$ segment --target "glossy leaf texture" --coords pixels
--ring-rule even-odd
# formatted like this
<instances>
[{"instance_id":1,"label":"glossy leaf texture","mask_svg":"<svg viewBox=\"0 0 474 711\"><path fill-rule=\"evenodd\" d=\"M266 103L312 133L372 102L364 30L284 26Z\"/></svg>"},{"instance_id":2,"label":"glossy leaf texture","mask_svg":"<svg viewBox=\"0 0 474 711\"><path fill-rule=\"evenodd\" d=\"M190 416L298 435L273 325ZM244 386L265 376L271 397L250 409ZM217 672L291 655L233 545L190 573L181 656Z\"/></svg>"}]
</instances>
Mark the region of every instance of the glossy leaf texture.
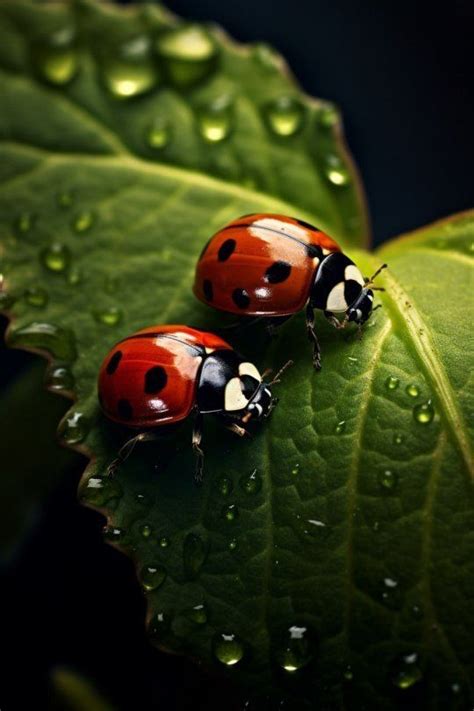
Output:
<instances>
[{"instance_id":1,"label":"glossy leaf texture","mask_svg":"<svg viewBox=\"0 0 474 711\"><path fill-rule=\"evenodd\" d=\"M474 601L473 471L469 427L473 420L468 377L472 360L469 313L472 284L473 214L462 215L386 245L375 255L349 248L348 252L369 276L385 259L390 267L379 283L388 289L360 341L354 333L341 333L318 321L324 360L321 374L313 373L302 315L295 317L269 345L257 328L241 334L229 332L228 339L262 367L278 367L290 357L296 362L279 387L280 402L271 418L251 439L241 440L208 421L205 429L206 477L202 488L194 487L190 422L161 441L138 446L112 480L104 474L128 433L106 422L98 408L95 383L100 362L111 345L137 328L157 322L184 322L212 329L223 325L224 319L196 302L190 290L196 257L209 235L233 216L256 211L280 211L330 226L315 198L309 210L288 194L285 199L179 167L94 147L105 135L89 115L111 100L99 83L71 129L70 99L46 124L32 108L32 93L41 92L43 114L64 93L29 78L25 80L31 125L11 143L9 134L21 121L4 126L4 185L0 199L4 278L3 305L11 317L9 344L49 353L57 387L74 391L77 400L59 428L66 443L93 456L79 491L85 503L102 509L108 518L107 539L133 556L147 598L149 635L157 646L191 656L213 673L226 675L250 696L268 695L324 708L465 708L472 704ZM111 122L106 131L109 141L122 140ZM10 55L20 60L16 40L11 42ZM17 94L10 111L21 112Z\"/></svg>"}]
</instances>

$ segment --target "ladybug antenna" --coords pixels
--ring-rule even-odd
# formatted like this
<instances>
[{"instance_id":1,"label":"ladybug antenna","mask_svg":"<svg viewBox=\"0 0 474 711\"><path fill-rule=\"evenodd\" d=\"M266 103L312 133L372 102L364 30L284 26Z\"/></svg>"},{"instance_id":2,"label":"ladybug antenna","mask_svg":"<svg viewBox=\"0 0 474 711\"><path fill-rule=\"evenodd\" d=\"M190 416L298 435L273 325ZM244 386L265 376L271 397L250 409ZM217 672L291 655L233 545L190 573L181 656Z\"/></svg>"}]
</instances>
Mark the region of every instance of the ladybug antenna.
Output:
<instances>
[{"instance_id":1,"label":"ladybug antenna","mask_svg":"<svg viewBox=\"0 0 474 711\"><path fill-rule=\"evenodd\" d=\"M375 290L381 291L385 291L386 290L382 287L377 287L373 286L374 281L377 276L385 269L389 266L385 263L380 266L370 278L366 280L366 287L369 288L369 287Z\"/></svg>"},{"instance_id":2,"label":"ladybug antenna","mask_svg":"<svg viewBox=\"0 0 474 711\"><path fill-rule=\"evenodd\" d=\"M291 366L294 364L293 360L288 360L280 369L276 374L274 378L267 384L270 386L274 385L280 382L281 380L280 376Z\"/></svg>"}]
</instances>

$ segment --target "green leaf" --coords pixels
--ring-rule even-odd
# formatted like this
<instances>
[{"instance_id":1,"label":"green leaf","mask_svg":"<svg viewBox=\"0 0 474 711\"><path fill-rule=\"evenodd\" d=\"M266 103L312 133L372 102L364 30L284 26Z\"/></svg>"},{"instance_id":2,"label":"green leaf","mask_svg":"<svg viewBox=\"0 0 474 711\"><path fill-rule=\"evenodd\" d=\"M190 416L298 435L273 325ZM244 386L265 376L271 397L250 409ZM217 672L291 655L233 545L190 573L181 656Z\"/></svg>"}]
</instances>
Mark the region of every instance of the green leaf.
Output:
<instances>
[{"instance_id":1,"label":"green leaf","mask_svg":"<svg viewBox=\"0 0 474 711\"><path fill-rule=\"evenodd\" d=\"M380 281L387 289L361 340L318 322L323 350L323 372L313 373L302 314L293 319L269 347L256 329L231 340L262 368L296 360L279 387L280 402L271 419L252 439L241 441L209 421L205 429L206 479L202 489L194 486L189 422L159 445L148 443L137 447L113 480L103 475L127 434L104 420L96 401L96 377L101 360L112 344L139 327L158 322L192 323L211 329L224 323L223 318L195 301L190 291L196 257L206 239L229 218L257 210L297 214L351 241L350 229L337 227L336 213L346 216L344 208L316 191L281 192L275 155L288 157L287 145L252 122L255 152L249 151L247 139L232 149L240 161L271 151L273 164L265 163L266 194L224 179L211 165L214 146L195 154L197 133L182 129L173 155L155 162L129 154L150 100L172 100L177 109L172 126L193 107L196 94L212 87L214 72L242 88L258 80L254 53L237 52L210 30L220 48L194 71L184 57L176 57L176 35L159 38L162 84L153 93L118 103L95 78L103 58L81 53L81 73L60 90L22 76L26 52L14 30L29 38L44 19L21 6L5 3L9 43L1 42L3 65L17 72L5 84L12 93L0 135L5 138L4 187L0 201L5 279L13 322L9 335L11 344L47 351L75 382L76 403L59 429L68 443L93 455L80 491L86 503L102 508L109 519L108 539L133 556L147 596L149 633L157 646L186 654L254 693L303 698L324 708L466 708L472 700L474 611L473 471L469 435L469 312L474 214L467 214L390 244L375 255L353 249L350 254L368 275L386 259L391 266ZM113 36L124 15L80 4L81 43L95 32ZM126 22L175 22L150 9L145 17L132 11ZM292 86L279 72L269 73L252 95L260 99L273 80ZM206 55L206 37L198 34L190 44ZM291 151L295 174L304 175L295 146ZM258 62L275 63L274 55L259 48Z\"/></svg>"}]
</instances>

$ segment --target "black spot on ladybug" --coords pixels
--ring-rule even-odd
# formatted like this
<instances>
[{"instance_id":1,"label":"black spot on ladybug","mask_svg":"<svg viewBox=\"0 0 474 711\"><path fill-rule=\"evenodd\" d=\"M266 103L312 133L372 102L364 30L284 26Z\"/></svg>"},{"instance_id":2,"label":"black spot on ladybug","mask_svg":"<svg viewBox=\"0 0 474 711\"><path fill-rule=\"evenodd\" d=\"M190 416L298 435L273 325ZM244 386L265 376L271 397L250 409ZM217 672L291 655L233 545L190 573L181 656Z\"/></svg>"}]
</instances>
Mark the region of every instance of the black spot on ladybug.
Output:
<instances>
[{"instance_id":1,"label":"black spot on ladybug","mask_svg":"<svg viewBox=\"0 0 474 711\"><path fill-rule=\"evenodd\" d=\"M145 393L150 394L155 394L162 390L166 385L168 379L167 374L165 370L162 366L156 366L151 368L147 371L145 375L144 388Z\"/></svg>"},{"instance_id":2,"label":"black spot on ladybug","mask_svg":"<svg viewBox=\"0 0 474 711\"><path fill-rule=\"evenodd\" d=\"M344 296L346 303L350 306L357 298L360 294L361 290L361 285L354 280L347 280L344 284Z\"/></svg>"},{"instance_id":3,"label":"black spot on ladybug","mask_svg":"<svg viewBox=\"0 0 474 711\"><path fill-rule=\"evenodd\" d=\"M133 416L133 409L130 403L127 399L120 399L117 404L117 411L120 418L126 420L130 420Z\"/></svg>"},{"instance_id":4,"label":"black spot on ladybug","mask_svg":"<svg viewBox=\"0 0 474 711\"><path fill-rule=\"evenodd\" d=\"M203 289L204 295L207 301L212 301L213 297L213 287L212 283L209 279L205 279L203 282Z\"/></svg>"},{"instance_id":5,"label":"black spot on ladybug","mask_svg":"<svg viewBox=\"0 0 474 711\"><path fill-rule=\"evenodd\" d=\"M321 231L320 229L311 224L299 219L295 218L292 219L295 219L298 224L312 231Z\"/></svg>"},{"instance_id":6,"label":"black spot on ladybug","mask_svg":"<svg viewBox=\"0 0 474 711\"><path fill-rule=\"evenodd\" d=\"M319 246L310 244L306 244L306 249L308 257L312 259L317 258L321 259L323 255L322 254L322 250Z\"/></svg>"},{"instance_id":7,"label":"black spot on ladybug","mask_svg":"<svg viewBox=\"0 0 474 711\"><path fill-rule=\"evenodd\" d=\"M227 260L231 256L235 249L236 245L236 241L233 239L227 239L221 246L218 251L218 260L222 262Z\"/></svg>"},{"instance_id":8,"label":"black spot on ladybug","mask_svg":"<svg viewBox=\"0 0 474 711\"><path fill-rule=\"evenodd\" d=\"M110 375L114 374L116 371L122 358L122 351L118 350L113 355L109 361L106 367L106 373Z\"/></svg>"},{"instance_id":9,"label":"black spot on ladybug","mask_svg":"<svg viewBox=\"0 0 474 711\"><path fill-rule=\"evenodd\" d=\"M250 297L245 289L238 288L233 291L232 295L232 299L235 304L241 309L246 309L249 305L250 301Z\"/></svg>"},{"instance_id":10,"label":"black spot on ladybug","mask_svg":"<svg viewBox=\"0 0 474 711\"><path fill-rule=\"evenodd\" d=\"M265 275L265 280L272 284L280 283L288 279L290 275L291 271L291 265L284 261L276 261L266 270Z\"/></svg>"}]
</instances>

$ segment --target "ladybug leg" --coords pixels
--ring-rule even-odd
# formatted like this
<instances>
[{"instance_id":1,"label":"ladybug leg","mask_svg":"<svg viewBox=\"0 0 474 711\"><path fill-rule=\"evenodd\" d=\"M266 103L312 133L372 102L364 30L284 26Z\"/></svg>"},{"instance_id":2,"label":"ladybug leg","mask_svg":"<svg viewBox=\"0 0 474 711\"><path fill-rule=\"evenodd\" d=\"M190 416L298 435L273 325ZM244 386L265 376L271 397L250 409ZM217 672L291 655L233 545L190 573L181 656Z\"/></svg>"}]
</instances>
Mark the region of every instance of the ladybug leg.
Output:
<instances>
[{"instance_id":1,"label":"ladybug leg","mask_svg":"<svg viewBox=\"0 0 474 711\"><path fill-rule=\"evenodd\" d=\"M203 478L204 453L200 446L202 438L202 417L199 413L195 420L193 429L192 440L192 446L196 459L196 463L194 479L196 484L198 485L202 484Z\"/></svg>"},{"instance_id":2,"label":"ladybug leg","mask_svg":"<svg viewBox=\"0 0 474 711\"><path fill-rule=\"evenodd\" d=\"M107 476L114 476L121 464L126 461L133 451L135 447L139 442L158 440L158 434L151 432L143 432L128 440L120 449L117 458L108 466L106 473Z\"/></svg>"},{"instance_id":3,"label":"ladybug leg","mask_svg":"<svg viewBox=\"0 0 474 711\"><path fill-rule=\"evenodd\" d=\"M345 328L347 322L346 320L342 321L339 321L335 315L332 312L328 311L324 311L324 316L333 327L340 330Z\"/></svg>"},{"instance_id":4,"label":"ladybug leg","mask_svg":"<svg viewBox=\"0 0 474 711\"><path fill-rule=\"evenodd\" d=\"M306 308L306 322L308 337L313 345L313 365L316 370L321 370L321 352L318 338L315 331L314 326L314 310L309 303Z\"/></svg>"}]
</instances>

